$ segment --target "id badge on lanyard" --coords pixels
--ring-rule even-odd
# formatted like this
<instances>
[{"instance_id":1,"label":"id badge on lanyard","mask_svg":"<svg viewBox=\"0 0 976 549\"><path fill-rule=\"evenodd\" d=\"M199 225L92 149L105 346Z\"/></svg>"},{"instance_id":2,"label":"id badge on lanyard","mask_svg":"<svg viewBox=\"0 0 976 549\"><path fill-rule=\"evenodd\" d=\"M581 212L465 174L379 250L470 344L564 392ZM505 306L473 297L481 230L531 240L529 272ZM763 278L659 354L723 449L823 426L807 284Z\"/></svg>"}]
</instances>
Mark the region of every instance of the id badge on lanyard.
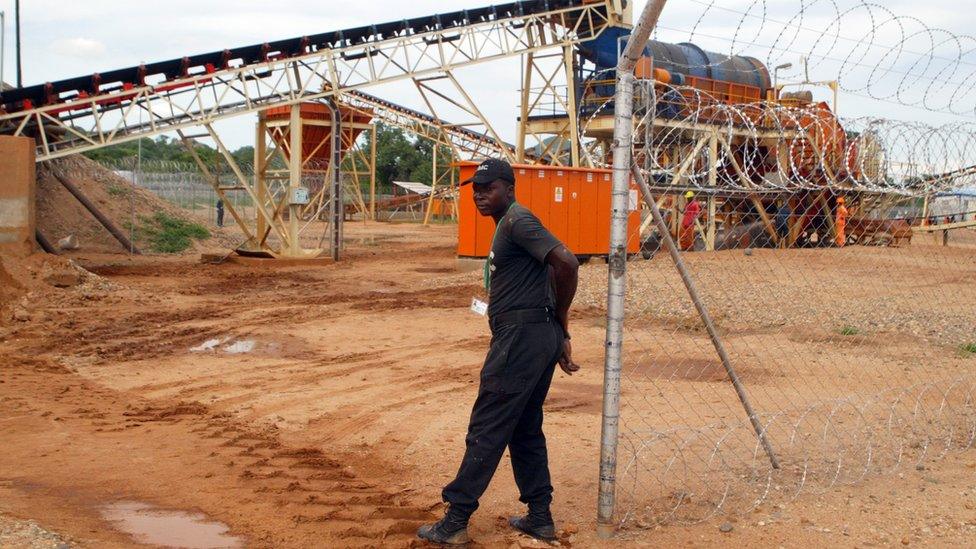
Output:
<instances>
[{"instance_id":1,"label":"id badge on lanyard","mask_svg":"<svg viewBox=\"0 0 976 549\"><path fill-rule=\"evenodd\" d=\"M470 309L472 312L481 316L487 315L488 303L476 297L473 297Z\"/></svg>"}]
</instances>

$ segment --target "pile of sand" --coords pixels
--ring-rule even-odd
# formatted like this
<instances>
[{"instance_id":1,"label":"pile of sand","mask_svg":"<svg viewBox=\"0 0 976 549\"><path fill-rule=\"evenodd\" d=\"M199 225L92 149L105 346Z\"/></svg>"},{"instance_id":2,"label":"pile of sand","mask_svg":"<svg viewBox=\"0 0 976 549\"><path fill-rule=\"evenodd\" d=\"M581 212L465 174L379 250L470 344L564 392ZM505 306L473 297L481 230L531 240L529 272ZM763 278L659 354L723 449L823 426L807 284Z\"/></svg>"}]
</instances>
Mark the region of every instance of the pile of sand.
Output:
<instances>
[{"instance_id":1,"label":"pile of sand","mask_svg":"<svg viewBox=\"0 0 976 549\"><path fill-rule=\"evenodd\" d=\"M69 258L42 253L36 253L24 258L7 255L0 255L0 326L10 322L22 322L30 320L37 303L48 303L66 295L64 291L103 292L111 290L113 285L105 279L86 270Z\"/></svg>"},{"instance_id":2,"label":"pile of sand","mask_svg":"<svg viewBox=\"0 0 976 549\"><path fill-rule=\"evenodd\" d=\"M70 258L79 254L125 254L129 253L64 186L56 176L67 178L107 217L127 236L133 218L137 227L160 211L174 218L203 225L210 231L210 238L196 242L184 254L195 254L204 251L225 251L239 244L238 239L226 230L215 227L147 190L135 187L129 181L97 163L79 155L38 164L36 198L37 228L56 248L58 240L73 235L80 247L75 251L60 250L60 255L52 255L39 252L25 258L0 254L0 325L30 321L38 303L51 303L67 297L113 291L112 285L102 278L84 269ZM149 243L139 238L137 234L134 244L145 253L150 251Z\"/></svg>"},{"instance_id":3,"label":"pile of sand","mask_svg":"<svg viewBox=\"0 0 976 549\"><path fill-rule=\"evenodd\" d=\"M89 159L78 155L38 164L37 175L37 225L41 232L55 246L60 239L73 234L77 238L81 252L108 253L128 252L55 177L56 172L75 184L127 237L132 219L138 227L142 218L151 217L157 212L163 212L170 216L202 224L210 231L212 237L201 243L204 248L227 249L239 243L225 231L215 227L149 191L133 186L131 182ZM135 245L144 251L148 251L148 243L136 238ZM190 248L187 253L198 253L199 249Z\"/></svg>"}]
</instances>

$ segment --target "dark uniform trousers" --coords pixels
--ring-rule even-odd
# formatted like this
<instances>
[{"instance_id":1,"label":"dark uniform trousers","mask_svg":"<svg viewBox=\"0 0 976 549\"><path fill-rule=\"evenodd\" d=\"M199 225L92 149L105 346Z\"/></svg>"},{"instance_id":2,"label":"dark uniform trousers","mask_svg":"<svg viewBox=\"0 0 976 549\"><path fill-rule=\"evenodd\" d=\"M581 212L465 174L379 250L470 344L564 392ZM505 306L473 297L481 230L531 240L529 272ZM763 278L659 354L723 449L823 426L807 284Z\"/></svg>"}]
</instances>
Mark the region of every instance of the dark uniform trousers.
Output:
<instances>
[{"instance_id":1,"label":"dark uniform trousers","mask_svg":"<svg viewBox=\"0 0 976 549\"><path fill-rule=\"evenodd\" d=\"M473 408L466 437L466 450L456 478L443 489L442 498L455 511L469 515L477 509L479 499L486 489L507 446L509 447L515 479L520 492L520 500L532 507L548 507L552 499L552 492L545 437L543 433L543 403L547 395L557 360L561 354L564 335L561 327L544 308L517 312L526 313L511 322L512 314L504 314L492 321L492 340L482 371L478 395Z\"/></svg>"}]
</instances>

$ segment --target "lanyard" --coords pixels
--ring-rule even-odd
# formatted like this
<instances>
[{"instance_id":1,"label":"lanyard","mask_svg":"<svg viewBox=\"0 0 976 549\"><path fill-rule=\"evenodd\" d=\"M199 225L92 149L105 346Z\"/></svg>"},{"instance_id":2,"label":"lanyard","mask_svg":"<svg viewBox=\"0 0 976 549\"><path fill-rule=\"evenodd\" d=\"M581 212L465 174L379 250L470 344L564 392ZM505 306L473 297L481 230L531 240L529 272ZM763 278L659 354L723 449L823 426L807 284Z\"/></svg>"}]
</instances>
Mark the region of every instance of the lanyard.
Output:
<instances>
[{"instance_id":1,"label":"lanyard","mask_svg":"<svg viewBox=\"0 0 976 549\"><path fill-rule=\"evenodd\" d=\"M494 242L505 218L511 210L517 203L514 200L507 209L503 216L496 225L489 250L489 254L485 261L483 269L483 276L484 286L486 291L490 291L491 264Z\"/></svg>"}]
</instances>

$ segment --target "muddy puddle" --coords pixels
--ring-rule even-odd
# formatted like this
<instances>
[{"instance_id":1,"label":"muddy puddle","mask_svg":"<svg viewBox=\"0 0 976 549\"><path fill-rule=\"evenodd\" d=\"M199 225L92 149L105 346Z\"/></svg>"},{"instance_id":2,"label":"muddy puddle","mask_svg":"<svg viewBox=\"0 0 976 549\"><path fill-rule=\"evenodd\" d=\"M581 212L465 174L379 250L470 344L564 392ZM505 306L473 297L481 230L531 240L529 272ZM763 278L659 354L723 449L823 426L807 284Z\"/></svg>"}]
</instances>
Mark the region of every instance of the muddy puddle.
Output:
<instances>
[{"instance_id":1,"label":"muddy puddle","mask_svg":"<svg viewBox=\"0 0 976 549\"><path fill-rule=\"evenodd\" d=\"M202 549L235 548L243 547L242 540L229 534L229 528L222 523L209 520L204 514L184 511L164 510L145 503L129 501L123 501L104 506L101 510L102 516L114 525L116 529L127 534L140 543L172 548Z\"/></svg>"},{"instance_id":2,"label":"muddy puddle","mask_svg":"<svg viewBox=\"0 0 976 549\"><path fill-rule=\"evenodd\" d=\"M243 334L209 338L185 349L190 353L199 353L230 357L248 356L274 358L292 358L309 356L310 348L306 341L300 337L286 334L261 335Z\"/></svg>"},{"instance_id":3,"label":"muddy puddle","mask_svg":"<svg viewBox=\"0 0 976 549\"><path fill-rule=\"evenodd\" d=\"M250 353L256 349L258 341L251 339L239 339L235 340L231 338L211 338L198 345L190 348L189 351L197 353L204 352L222 352L228 354L241 354ZM264 346L271 351L276 351L281 346L276 343L271 343Z\"/></svg>"}]
</instances>

